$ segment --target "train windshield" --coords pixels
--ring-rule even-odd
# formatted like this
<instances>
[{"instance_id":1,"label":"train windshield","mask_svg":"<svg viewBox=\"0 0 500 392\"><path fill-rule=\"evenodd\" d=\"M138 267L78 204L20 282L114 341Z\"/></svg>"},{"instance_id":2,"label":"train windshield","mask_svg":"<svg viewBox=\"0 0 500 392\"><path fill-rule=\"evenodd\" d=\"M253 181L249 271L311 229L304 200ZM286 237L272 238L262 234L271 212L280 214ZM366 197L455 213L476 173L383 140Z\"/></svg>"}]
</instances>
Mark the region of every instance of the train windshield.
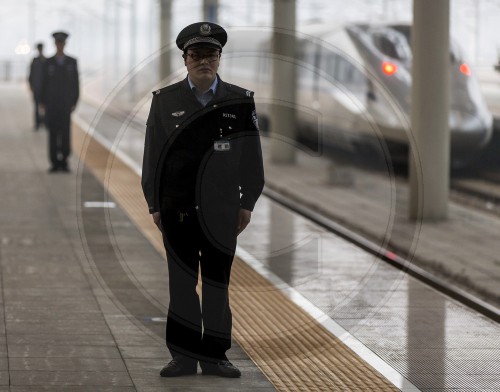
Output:
<instances>
[{"instance_id":1,"label":"train windshield","mask_svg":"<svg viewBox=\"0 0 500 392\"><path fill-rule=\"evenodd\" d=\"M411 57L411 49L407 37L399 31L391 29L384 29L376 31L372 34L373 42L377 49L385 55L394 59L402 61L409 60Z\"/></svg>"},{"instance_id":2,"label":"train windshield","mask_svg":"<svg viewBox=\"0 0 500 392\"><path fill-rule=\"evenodd\" d=\"M392 30L400 34L406 40L406 44L409 49L409 58L411 58L411 27L408 25L396 25L391 27ZM450 38L450 58L452 63L462 62L463 56L461 52L460 47L457 42Z\"/></svg>"}]
</instances>

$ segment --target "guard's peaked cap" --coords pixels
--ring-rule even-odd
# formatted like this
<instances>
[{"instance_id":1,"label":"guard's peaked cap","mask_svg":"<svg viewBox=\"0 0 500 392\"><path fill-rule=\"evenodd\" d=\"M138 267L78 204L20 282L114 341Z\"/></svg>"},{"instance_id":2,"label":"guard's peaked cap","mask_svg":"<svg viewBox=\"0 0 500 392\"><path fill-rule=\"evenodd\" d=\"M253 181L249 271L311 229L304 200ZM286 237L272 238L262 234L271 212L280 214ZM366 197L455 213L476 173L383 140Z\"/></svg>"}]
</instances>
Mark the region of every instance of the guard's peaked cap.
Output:
<instances>
[{"instance_id":1,"label":"guard's peaked cap","mask_svg":"<svg viewBox=\"0 0 500 392\"><path fill-rule=\"evenodd\" d=\"M222 27L214 23L208 22L199 22L187 26L180 32L176 40L176 44L181 50L185 51L189 48L198 47L211 47L222 50L227 41L227 33Z\"/></svg>"}]
</instances>

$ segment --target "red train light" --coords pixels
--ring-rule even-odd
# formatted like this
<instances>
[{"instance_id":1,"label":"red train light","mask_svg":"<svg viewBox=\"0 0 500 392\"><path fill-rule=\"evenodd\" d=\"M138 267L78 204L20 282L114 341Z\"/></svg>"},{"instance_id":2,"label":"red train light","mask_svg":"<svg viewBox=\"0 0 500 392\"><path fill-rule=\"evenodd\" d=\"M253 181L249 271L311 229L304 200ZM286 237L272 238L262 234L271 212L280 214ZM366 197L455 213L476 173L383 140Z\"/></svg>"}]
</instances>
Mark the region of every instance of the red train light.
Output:
<instances>
[{"instance_id":1,"label":"red train light","mask_svg":"<svg viewBox=\"0 0 500 392\"><path fill-rule=\"evenodd\" d=\"M393 63L389 62L383 62L382 65L382 69L385 74L390 76L391 75L395 74L397 71L397 65Z\"/></svg>"},{"instance_id":2,"label":"red train light","mask_svg":"<svg viewBox=\"0 0 500 392\"><path fill-rule=\"evenodd\" d=\"M467 76L471 76L471 70L469 66L465 63L462 63L460 66L460 71Z\"/></svg>"},{"instance_id":3,"label":"red train light","mask_svg":"<svg viewBox=\"0 0 500 392\"><path fill-rule=\"evenodd\" d=\"M385 254L387 258L389 258L391 260L395 260L397 259L397 255L396 254L392 252L387 250Z\"/></svg>"}]
</instances>

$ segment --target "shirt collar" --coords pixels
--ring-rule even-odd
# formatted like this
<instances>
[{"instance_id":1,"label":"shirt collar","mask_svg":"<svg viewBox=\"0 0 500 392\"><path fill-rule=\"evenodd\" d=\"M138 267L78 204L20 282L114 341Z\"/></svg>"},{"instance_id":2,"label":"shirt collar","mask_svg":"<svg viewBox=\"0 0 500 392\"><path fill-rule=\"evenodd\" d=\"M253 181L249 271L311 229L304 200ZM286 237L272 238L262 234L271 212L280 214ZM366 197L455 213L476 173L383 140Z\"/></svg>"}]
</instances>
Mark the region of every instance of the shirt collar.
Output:
<instances>
[{"instance_id":1,"label":"shirt collar","mask_svg":"<svg viewBox=\"0 0 500 392\"><path fill-rule=\"evenodd\" d=\"M213 92L214 96L218 85L218 77L216 76L215 80L207 91L212 90L212 94ZM196 92L194 93L201 93L191 80L188 74L188 82L191 90L194 91Z\"/></svg>"},{"instance_id":2,"label":"shirt collar","mask_svg":"<svg viewBox=\"0 0 500 392\"><path fill-rule=\"evenodd\" d=\"M66 57L65 55L59 56L56 55L55 57L56 59L56 63L57 61L58 65L61 65L65 63L65 59Z\"/></svg>"}]
</instances>

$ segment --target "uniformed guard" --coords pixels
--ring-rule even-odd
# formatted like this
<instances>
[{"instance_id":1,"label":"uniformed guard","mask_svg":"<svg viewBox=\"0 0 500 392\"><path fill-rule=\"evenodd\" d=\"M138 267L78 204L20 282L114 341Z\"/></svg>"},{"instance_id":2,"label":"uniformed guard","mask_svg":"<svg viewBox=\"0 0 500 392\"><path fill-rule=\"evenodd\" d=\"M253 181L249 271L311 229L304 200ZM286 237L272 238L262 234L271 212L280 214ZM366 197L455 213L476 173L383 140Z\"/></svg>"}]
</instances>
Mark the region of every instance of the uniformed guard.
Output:
<instances>
[{"instance_id":1,"label":"uniformed guard","mask_svg":"<svg viewBox=\"0 0 500 392\"><path fill-rule=\"evenodd\" d=\"M243 231L249 222L253 208L263 189L264 181L262 157L253 92L222 81L217 72L220 62L222 49L227 40L226 30L214 23L200 22L188 26L179 33L176 43L181 50L188 75L184 80L154 92L147 125L143 163L142 186L154 221L162 232L168 260L170 300L166 328L166 342L173 359L159 372L163 378L197 373L198 360L203 373L229 377L240 377L240 371L227 360L226 351L230 348L232 320L228 291L231 267L235 251L237 235ZM200 267L202 280L202 300L201 305L196 289Z\"/></svg>"},{"instance_id":2,"label":"uniformed guard","mask_svg":"<svg viewBox=\"0 0 500 392\"><path fill-rule=\"evenodd\" d=\"M55 55L45 61L43 69L43 77L42 84L41 101L45 109L45 121L49 131L49 153L51 164L50 172L62 171L69 172L67 160L70 154L70 122L71 112L75 109L79 96L79 78L78 73L77 60L65 54L64 49L68 34L64 32L55 32L53 34L57 51Z\"/></svg>"},{"instance_id":3,"label":"uniformed guard","mask_svg":"<svg viewBox=\"0 0 500 392\"><path fill-rule=\"evenodd\" d=\"M43 115L42 111L40 107L40 100L42 85L43 69L43 65L46 59L43 53L43 43L38 43L37 45L38 57L33 58L32 62L30 66L30 70L28 78L29 85L32 93L34 103L34 107L35 131L38 130L43 123Z\"/></svg>"}]
</instances>

